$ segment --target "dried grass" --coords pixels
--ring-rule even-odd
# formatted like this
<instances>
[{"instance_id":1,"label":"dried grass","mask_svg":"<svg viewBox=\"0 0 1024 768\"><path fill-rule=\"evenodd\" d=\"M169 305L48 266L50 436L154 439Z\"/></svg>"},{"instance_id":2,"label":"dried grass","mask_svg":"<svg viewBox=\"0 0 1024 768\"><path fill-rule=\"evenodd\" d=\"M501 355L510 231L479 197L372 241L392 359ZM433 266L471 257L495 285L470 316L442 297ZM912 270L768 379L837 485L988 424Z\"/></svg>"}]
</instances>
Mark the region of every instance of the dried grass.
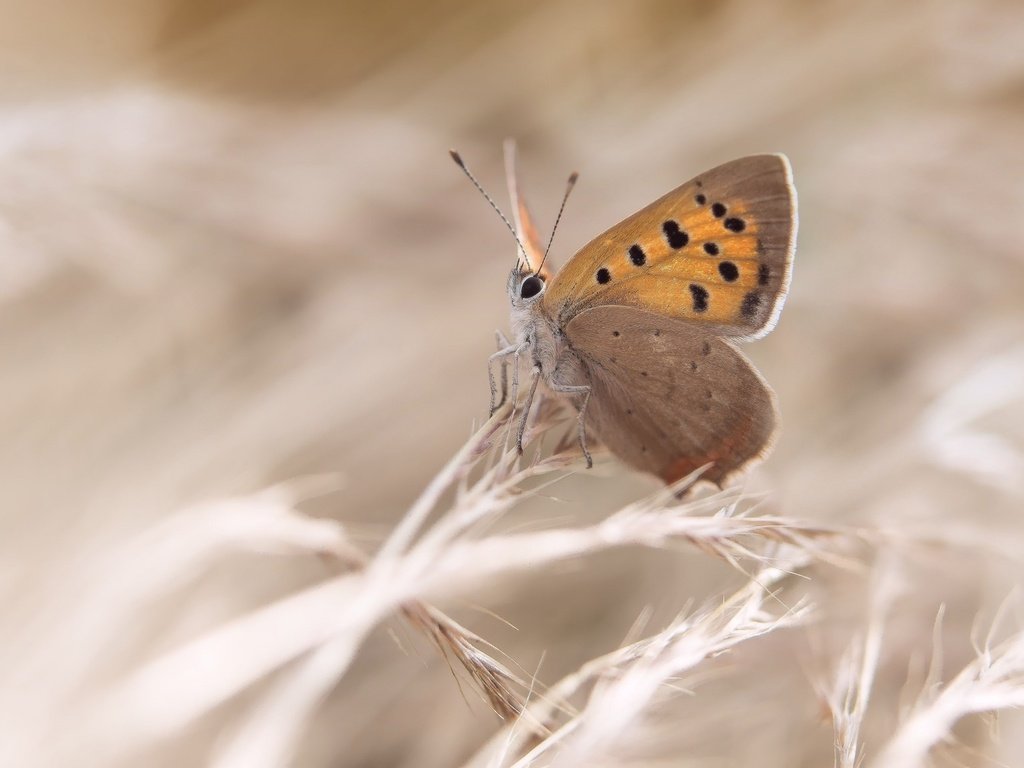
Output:
<instances>
[{"instance_id":1,"label":"dried grass","mask_svg":"<svg viewBox=\"0 0 1024 768\"><path fill-rule=\"evenodd\" d=\"M176 540L174 562L193 563L210 548L210 537L245 547L258 540L262 552L304 552L330 557L347 572L213 629L149 662L104 695L79 738L94 744L117 723L141 742L176 732L298 657L303 659L266 691L213 760L220 766L275 766L290 761L311 712L343 678L374 626L396 613L425 635L502 719L531 723L532 734L549 734L541 744L558 745L568 725L555 730L552 718L524 710L528 693L538 693L539 682L495 659L486 642L423 600L463 592L465 584L622 547L663 548L681 543L724 561L742 573L751 564L761 569L747 586L720 606L708 606L649 638L588 664L583 677L619 675L621 689L633 691L632 716L621 710L626 698L607 691L591 699L572 727L601 717L601 707L617 709L622 732L664 683L738 643L804 619L807 607L796 607L777 617L765 612L764 602L785 572L827 552L821 541L844 537L840 532L781 518L744 513L744 498L729 490L681 503L676 497L696 476L629 506L591 526L479 536L525 497L529 481L547 482L581 461L571 438L561 437L552 455L537 451L524 463L515 450L500 446L515 420L506 406L478 430L431 483L374 556L362 555L337 524L305 518L282 489L224 503L168 520L141 540L136 554L152 557L147 541L162 549ZM543 397L526 441L537 441L557 424L561 409ZM152 599L175 590L174 574L155 571L151 583L136 586L139 600ZM583 681L564 682L542 694L545 700L567 698ZM123 573L109 573L110 581L120 582L136 569L129 563ZM116 746L128 751L139 745L125 737ZM188 521L189 536L171 536L169 530L185 528ZM439 503L451 487L457 491L449 504ZM534 764L539 746L519 764ZM116 614L107 618L114 626L128 619ZM597 729L608 739L607 723ZM579 729L584 739L592 726Z\"/></svg>"}]
</instances>

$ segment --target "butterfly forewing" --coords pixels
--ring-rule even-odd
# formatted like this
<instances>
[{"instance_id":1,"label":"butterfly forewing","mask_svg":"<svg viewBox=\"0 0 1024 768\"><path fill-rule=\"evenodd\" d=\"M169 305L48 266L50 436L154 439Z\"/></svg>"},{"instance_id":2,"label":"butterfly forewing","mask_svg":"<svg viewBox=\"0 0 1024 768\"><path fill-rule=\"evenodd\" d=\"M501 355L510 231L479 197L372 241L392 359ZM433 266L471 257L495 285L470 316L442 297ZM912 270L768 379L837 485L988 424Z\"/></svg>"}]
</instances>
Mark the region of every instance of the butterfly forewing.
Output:
<instances>
[{"instance_id":1,"label":"butterfly forewing","mask_svg":"<svg viewBox=\"0 0 1024 768\"><path fill-rule=\"evenodd\" d=\"M566 336L584 364L592 392L586 412L586 424L622 461L671 483L710 463L702 477L721 485L728 476L768 452L776 423L775 397L753 367L735 347L698 326L630 307L612 306L587 309L575 316L566 327Z\"/></svg>"},{"instance_id":2,"label":"butterfly forewing","mask_svg":"<svg viewBox=\"0 0 1024 768\"><path fill-rule=\"evenodd\" d=\"M552 280L544 298L544 311L565 329L573 318L590 308L608 305L631 306L665 316L699 323L711 332L729 336L754 338L769 332L779 314L788 286L796 232L795 196L788 161L781 155L756 155L732 161L694 178L595 238L574 256Z\"/></svg>"},{"instance_id":3,"label":"butterfly forewing","mask_svg":"<svg viewBox=\"0 0 1024 768\"><path fill-rule=\"evenodd\" d=\"M508 139L504 144L505 167L508 190L513 207L513 216L517 237L525 252L525 262L522 266L521 272L530 272L539 274L546 281L552 277L549 265L543 263L544 250L536 226L519 188L516 143Z\"/></svg>"}]
</instances>

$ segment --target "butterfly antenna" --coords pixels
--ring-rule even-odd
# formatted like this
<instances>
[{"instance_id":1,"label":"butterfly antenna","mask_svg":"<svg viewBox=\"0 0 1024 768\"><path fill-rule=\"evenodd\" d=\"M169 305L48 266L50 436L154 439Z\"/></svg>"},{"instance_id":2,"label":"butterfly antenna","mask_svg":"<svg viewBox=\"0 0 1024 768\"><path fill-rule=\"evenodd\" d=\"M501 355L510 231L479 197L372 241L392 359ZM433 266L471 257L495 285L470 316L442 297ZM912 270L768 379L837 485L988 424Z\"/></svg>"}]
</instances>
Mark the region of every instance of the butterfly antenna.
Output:
<instances>
[{"instance_id":1,"label":"butterfly antenna","mask_svg":"<svg viewBox=\"0 0 1024 768\"><path fill-rule=\"evenodd\" d=\"M496 212L512 234L522 255L527 256L526 251L519 238L515 229L497 205L480 184L466 166L460 154L452 148L449 152L453 160L462 170L472 183ZM522 259L517 252L517 259L516 266L517 270L521 270Z\"/></svg>"},{"instance_id":2,"label":"butterfly antenna","mask_svg":"<svg viewBox=\"0 0 1024 768\"><path fill-rule=\"evenodd\" d=\"M536 272L539 273L543 267L553 242L554 236L566 205L568 198L578 179L578 172L573 172L569 177L564 195L547 245L545 249L541 263Z\"/></svg>"}]
</instances>

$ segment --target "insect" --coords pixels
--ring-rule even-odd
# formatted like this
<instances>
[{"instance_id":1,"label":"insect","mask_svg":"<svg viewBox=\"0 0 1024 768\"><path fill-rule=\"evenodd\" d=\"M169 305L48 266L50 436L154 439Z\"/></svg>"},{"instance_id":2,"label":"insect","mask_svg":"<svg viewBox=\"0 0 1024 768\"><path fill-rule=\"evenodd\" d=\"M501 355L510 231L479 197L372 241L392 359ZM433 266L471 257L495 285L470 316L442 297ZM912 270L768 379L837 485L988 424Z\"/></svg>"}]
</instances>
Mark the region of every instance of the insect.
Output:
<instances>
[{"instance_id":1,"label":"insect","mask_svg":"<svg viewBox=\"0 0 1024 768\"><path fill-rule=\"evenodd\" d=\"M506 165L516 227L503 218L516 237L522 255L507 281L513 339L488 360L492 413L508 394L517 401L519 359L530 361L531 379L516 433L519 450L538 382L571 401L578 412L578 439L588 467L592 466L587 435L596 436L619 460L672 484L705 466L701 477L719 485L770 450L778 419L774 393L734 343L763 337L776 325L790 282L797 226L796 199L789 162L784 155L755 155L728 162L691 179L593 239L553 274L545 260L549 246L543 250L516 181L514 144L506 142ZM512 363L512 392L497 392L493 366ZM452 156L480 191L484 192L454 150ZM558 219L577 176L571 175Z\"/></svg>"}]
</instances>

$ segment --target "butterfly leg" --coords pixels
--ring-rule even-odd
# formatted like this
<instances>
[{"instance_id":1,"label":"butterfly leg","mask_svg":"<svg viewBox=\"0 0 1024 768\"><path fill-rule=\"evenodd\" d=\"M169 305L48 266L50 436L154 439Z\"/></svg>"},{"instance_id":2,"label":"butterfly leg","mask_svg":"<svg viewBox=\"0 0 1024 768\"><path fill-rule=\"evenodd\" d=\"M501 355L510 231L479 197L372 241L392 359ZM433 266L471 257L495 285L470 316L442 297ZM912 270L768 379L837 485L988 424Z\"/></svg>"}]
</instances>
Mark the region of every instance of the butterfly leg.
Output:
<instances>
[{"instance_id":1,"label":"butterfly leg","mask_svg":"<svg viewBox=\"0 0 1024 768\"><path fill-rule=\"evenodd\" d=\"M523 440L532 404L538 385L541 375L541 371L539 367L535 366L533 372L533 379L518 425L516 443L517 450L520 455L523 453Z\"/></svg>"},{"instance_id":2,"label":"butterfly leg","mask_svg":"<svg viewBox=\"0 0 1024 768\"><path fill-rule=\"evenodd\" d=\"M519 357L522 352L529 348L529 340L514 348L510 354L512 358L512 379L509 394L511 405L511 411L509 415L508 431L507 435L511 435L514 422L515 411L518 398L519 370Z\"/></svg>"},{"instance_id":3,"label":"butterfly leg","mask_svg":"<svg viewBox=\"0 0 1024 768\"><path fill-rule=\"evenodd\" d=\"M495 331L496 343L499 353L503 352L508 353L498 358L501 360L501 379L500 388L501 398L499 402L495 403L496 398L495 385L490 361L488 364L488 371L491 389L491 396L490 413L492 416L494 412L505 403L508 393L508 384L507 357L514 345L505 335L500 329Z\"/></svg>"},{"instance_id":4,"label":"butterfly leg","mask_svg":"<svg viewBox=\"0 0 1024 768\"><path fill-rule=\"evenodd\" d=\"M578 430L580 446L583 454L586 460L586 464L588 469L593 466L592 458L587 448L586 440L585 421L585 416L586 410L591 394L591 387L588 385L570 385L560 384L553 381L549 381L549 385L553 391L564 394L575 395L582 395L583 399L578 414Z\"/></svg>"},{"instance_id":5,"label":"butterfly leg","mask_svg":"<svg viewBox=\"0 0 1024 768\"><path fill-rule=\"evenodd\" d=\"M507 357L517 355L521 348L511 344L506 345L488 358L488 373L490 389L490 406L489 415L493 415L498 408L505 403L508 392ZM497 361L501 365L501 385L500 389L501 399L497 401L498 388L495 381L493 366ZM498 331L498 337L499 343L509 341Z\"/></svg>"}]
</instances>

